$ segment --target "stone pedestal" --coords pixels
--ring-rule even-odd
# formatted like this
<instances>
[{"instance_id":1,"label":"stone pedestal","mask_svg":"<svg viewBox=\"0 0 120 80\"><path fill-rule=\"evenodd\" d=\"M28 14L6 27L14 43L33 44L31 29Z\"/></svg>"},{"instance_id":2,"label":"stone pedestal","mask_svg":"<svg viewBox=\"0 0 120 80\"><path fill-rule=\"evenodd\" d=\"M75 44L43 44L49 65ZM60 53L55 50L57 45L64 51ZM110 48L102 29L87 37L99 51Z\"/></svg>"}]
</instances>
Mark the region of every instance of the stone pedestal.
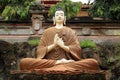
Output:
<instances>
[{"instance_id":1,"label":"stone pedestal","mask_svg":"<svg viewBox=\"0 0 120 80\"><path fill-rule=\"evenodd\" d=\"M10 80L17 80L15 79L20 80L107 80L106 77L106 72L104 71L94 71L90 70L92 71L83 71L71 73L67 74L69 73L66 73L66 71L61 73L52 72L48 73L44 73L36 74L29 71L12 71L11 74Z\"/></svg>"}]
</instances>

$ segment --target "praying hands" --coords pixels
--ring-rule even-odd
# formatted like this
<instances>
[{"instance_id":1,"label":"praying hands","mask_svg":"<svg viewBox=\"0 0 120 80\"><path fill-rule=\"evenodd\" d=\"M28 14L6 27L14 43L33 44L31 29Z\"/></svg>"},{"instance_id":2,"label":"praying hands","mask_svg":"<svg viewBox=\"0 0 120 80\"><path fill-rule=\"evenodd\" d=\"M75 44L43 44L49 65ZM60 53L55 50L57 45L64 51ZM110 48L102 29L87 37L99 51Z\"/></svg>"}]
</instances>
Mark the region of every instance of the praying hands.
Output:
<instances>
[{"instance_id":1,"label":"praying hands","mask_svg":"<svg viewBox=\"0 0 120 80\"><path fill-rule=\"evenodd\" d=\"M64 42L62 38L58 37L58 34L56 34L54 38L54 43L55 47L58 46L65 50L67 52L69 52L69 47L64 44Z\"/></svg>"},{"instance_id":2,"label":"praying hands","mask_svg":"<svg viewBox=\"0 0 120 80\"><path fill-rule=\"evenodd\" d=\"M63 41L62 38L59 38L57 33L54 38L54 45L57 46L61 47L62 48L65 46Z\"/></svg>"}]
</instances>

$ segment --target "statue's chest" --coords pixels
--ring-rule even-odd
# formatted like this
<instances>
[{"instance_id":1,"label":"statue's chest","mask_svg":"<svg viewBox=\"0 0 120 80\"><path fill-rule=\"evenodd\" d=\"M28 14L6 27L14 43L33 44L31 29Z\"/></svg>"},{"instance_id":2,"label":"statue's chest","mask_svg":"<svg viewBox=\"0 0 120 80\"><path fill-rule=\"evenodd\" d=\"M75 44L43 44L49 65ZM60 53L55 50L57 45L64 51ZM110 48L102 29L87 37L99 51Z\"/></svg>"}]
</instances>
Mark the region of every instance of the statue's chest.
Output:
<instances>
[{"instance_id":1,"label":"statue's chest","mask_svg":"<svg viewBox=\"0 0 120 80\"><path fill-rule=\"evenodd\" d=\"M60 47L56 47L55 49L48 53L45 57L46 59L59 60L63 58L67 59L66 54L66 52L62 49Z\"/></svg>"}]
</instances>

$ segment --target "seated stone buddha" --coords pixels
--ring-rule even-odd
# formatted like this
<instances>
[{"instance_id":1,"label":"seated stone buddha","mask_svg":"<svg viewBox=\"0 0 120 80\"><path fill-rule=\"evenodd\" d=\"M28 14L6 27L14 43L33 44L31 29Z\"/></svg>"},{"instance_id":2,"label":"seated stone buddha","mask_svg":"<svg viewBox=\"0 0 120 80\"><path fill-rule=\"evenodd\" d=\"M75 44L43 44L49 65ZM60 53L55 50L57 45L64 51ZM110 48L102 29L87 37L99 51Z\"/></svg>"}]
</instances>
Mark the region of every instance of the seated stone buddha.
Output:
<instances>
[{"instance_id":1,"label":"seated stone buddha","mask_svg":"<svg viewBox=\"0 0 120 80\"><path fill-rule=\"evenodd\" d=\"M42 35L38 46L37 49L36 53L37 57L35 58L23 58L20 62L20 69L23 70L43 70L52 71L50 70L59 71L64 71L68 70L72 71L77 70L97 70L99 69L99 65L97 61L98 60L96 60L92 58L85 59L81 59L81 49L77 35L76 36L75 31L68 27L64 26L66 21L66 19L65 12L60 8L58 8L55 12L53 19L54 25L56 26L52 27L51 27L45 30Z\"/></svg>"}]
</instances>

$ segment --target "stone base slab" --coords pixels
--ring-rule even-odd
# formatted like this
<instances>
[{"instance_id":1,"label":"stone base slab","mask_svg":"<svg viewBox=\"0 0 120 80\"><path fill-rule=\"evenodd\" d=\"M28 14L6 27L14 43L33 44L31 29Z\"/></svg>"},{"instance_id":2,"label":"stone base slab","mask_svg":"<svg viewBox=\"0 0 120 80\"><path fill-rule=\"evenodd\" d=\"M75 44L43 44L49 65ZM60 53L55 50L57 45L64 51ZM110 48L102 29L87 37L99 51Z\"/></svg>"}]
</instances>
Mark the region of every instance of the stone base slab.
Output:
<instances>
[{"instance_id":1,"label":"stone base slab","mask_svg":"<svg viewBox=\"0 0 120 80\"><path fill-rule=\"evenodd\" d=\"M39 74L33 73L35 72L27 71L17 70L13 70L12 72L11 70L11 75L10 80L107 80L106 77L106 71L91 71L93 70L87 71L78 71L73 73L65 74L66 72L67 71L63 72L58 72L60 73L52 72L44 73L44 72Z\"/></svg>"}]
</instances>

